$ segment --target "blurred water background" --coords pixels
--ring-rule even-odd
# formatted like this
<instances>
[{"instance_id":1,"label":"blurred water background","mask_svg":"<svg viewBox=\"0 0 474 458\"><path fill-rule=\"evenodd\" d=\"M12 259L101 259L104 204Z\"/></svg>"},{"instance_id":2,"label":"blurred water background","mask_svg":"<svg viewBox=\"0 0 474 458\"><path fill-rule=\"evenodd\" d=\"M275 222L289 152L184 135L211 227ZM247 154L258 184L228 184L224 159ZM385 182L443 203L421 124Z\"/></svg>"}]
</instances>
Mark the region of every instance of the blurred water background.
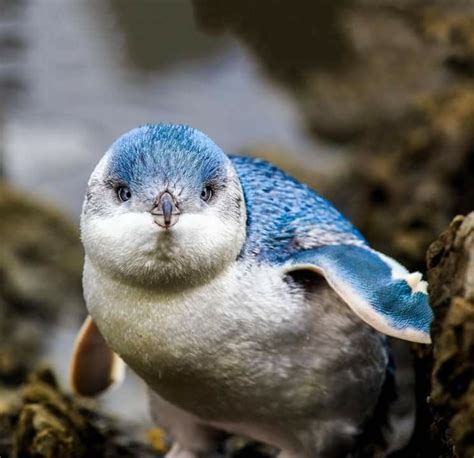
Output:
<instances>
[{"instance_id":1,"label":"blurred water background","mask_svg":"<svg viewBox=\"0 0 474 458\"><path fill-rule=\"evenodd\" d=\"M238 152L262 147L291 151L307 164L315 160L314 152L329 149L328 145L315 145L304 130L296 108L290 97L263 77L254 59L236 40L225 36L209 36L197 29L190 4L187 0L133 1L56 0L7 2L3 1L0 30L3 44L0 59L0 81L3 86L2 97L3 125L2 131L5 171L9 179L31 193L37 194L59 205L77 219L88 175L99 158L117 136L133 127L150 122L173 122L189 124L208 133L225 151Z\"/></svg>"}]
</instances>

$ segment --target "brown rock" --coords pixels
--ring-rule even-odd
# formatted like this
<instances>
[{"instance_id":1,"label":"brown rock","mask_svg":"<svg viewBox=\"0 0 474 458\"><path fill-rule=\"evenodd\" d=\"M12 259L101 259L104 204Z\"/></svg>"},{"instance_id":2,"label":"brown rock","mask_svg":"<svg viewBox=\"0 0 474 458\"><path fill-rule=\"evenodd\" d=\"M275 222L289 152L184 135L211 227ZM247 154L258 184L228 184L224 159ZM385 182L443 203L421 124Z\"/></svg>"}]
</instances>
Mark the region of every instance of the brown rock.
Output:
<instances>
[{"instance_id":1,"label":"brown rock","mask_svg":"<svg viewBox=\"0 0 474 458\"><path fill-rule=\"evenodd\" d=\"M413 443L437 456L468 458L474 457L474 212L465 217L461 216L456 217L448 229L430 247L427 254L430 301L435 315L432 331L433 347L417 347L418 360L417 365L419 379L418 394L419 413L416 433Z\"/></svg>"},{"instance_id":2,"label":"brown rock","mask_svg":"<svg viewBox=\"0 0 474 458\"><path fill-rule=\"evenodd\" d=\"M117 428L114 420L97 412L94 403L67 396L58 387L54 376L48 368L42 368L29 376L28 382L22 389L0 392L0 456L18 458L76 458L101 456L102 457L159 457L147 444L137 442L125 426L121 429Z\"/></svg>"},{"instance_id":3,"label":"brown rock","mask_svg":"<svg viewBox=\"0 0 474 458\"><path fill-rule=\"evenodd\" d=\"M76 314L83 314L85 309L83 304L81 282L83 253L77 228L58 211L4 182L0 182L0 336L0 383L15 384L21 382L29 369L40 353L47 331L47 327L57 319L61 313Z\"/></svg>"}]
</instances>

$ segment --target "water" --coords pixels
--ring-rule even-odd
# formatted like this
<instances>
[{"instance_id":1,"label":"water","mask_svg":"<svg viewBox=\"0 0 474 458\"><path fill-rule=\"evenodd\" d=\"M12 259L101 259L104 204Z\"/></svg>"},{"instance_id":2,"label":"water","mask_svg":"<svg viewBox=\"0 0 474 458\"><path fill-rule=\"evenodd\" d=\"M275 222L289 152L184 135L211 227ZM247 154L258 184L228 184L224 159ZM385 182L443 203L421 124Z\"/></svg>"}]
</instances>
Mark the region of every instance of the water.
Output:
<instances>
[{"instance_id":1,"label":"water","mask_svg":"<svg viewBox=\"0 0 474 458\"><path fill-rule=\"evenodd\" d=\"M138 22L129 25L123 24L125 18L141 19L132 5L142 5L152 2L94 2L90 0L25 1L21 14L15 21L15 30L24 44L14 64L22 90L5 115L4 137L5 167L11 180L31 192L54 202L77 218L88 175L99 158L117 136L135 126L149 122L176 122L189 124L206 132L226 151L237 152L263 146L291 152L296 156L314 158L314 150L326 151L326 146L312 143L301 128L302 122L290 97L263 77L256 62L239 44L227 37L208 37L194 27L191 5L186 1L160 1L151 9L156 16L158 25L173 19L172 26L153 28L153 21L144 22L142 26L151 29L144 32ZM3 60L0 64L0 74L11 64Z\"/></svg>"}]
</instances>

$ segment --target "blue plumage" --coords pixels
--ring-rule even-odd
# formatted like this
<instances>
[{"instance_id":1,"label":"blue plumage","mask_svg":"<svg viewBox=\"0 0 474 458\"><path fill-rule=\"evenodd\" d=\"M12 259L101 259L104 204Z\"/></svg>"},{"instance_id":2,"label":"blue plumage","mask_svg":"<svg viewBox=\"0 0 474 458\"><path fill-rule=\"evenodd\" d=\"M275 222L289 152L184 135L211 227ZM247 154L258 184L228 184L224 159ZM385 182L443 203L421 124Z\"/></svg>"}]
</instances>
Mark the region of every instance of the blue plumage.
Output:
<instances>
[{"instance_id":1,"label":"blue plumage","mask_svg":"<svg viewBox=\"0 0 474 458\"><path fill-rule=\"evenodd\" d=\"M167 124L142 126L127 133L113 144L110 165L110 175L113 179L124 182L135 192L142 193L162 187L185 189L190 195L197 194L208 184L219 181L220 186L226 187L226 169L232 163L242 187L247 218L246 225L246 238L240 251L239 260L273 265L277 268L286 265L290 269L303 268L308 265L323 274L329 283L361 318L380 331L387 334L418 341L429 341L429 328L432 316L423 282L418 284L421 278L413 277L395 261L372 250L357 229L323 197L266 161L242 156L226 156L220 148L204 134L188 126ZM227 206L226 212L237 211L238 197L235 206Z\"/></svg>"},{"instance_id":2,"label":"blue plumage","mask_svg":"<svg viewBox=\"0 0 474 458\"><path fill-rule=\"evenodd\" d=\"M323 272L331 285L346 301L353 310L363 318L373 316L373 320L380 321L380 328L386 323L386 328L379 329L390 335L395 335L399 332L414 332L429 336L430 325L433 317L426 293L412 290L405 279L394 277L393 267L376 252L365 247L350 245L330 245L299 253L290 260L292 264L301 265L310 264L315 266Z\"/></svg>"},{"instance_id":3,"label":"blue plumage","mask_svg":"<svg viewBox=\"0 0 474 458\"><path fill-rule=\"evenodd\" d=\"M366 243L361 235L344 216L339 213L330 203L308 187L289 176L281 170L265 161L248 157L232 156L231 160L236 170L242 186L246 203L247 217L247 239L240 257L252 256L266 262L280 262L303 248L319 246L318 235L324 234L324 241L333 236L334 241ZM112 146L111 177L130 186L134 192L157 188L149 182L167 182L173 184L179 181L195 192L219 175L229 160L219 147L203 133L185 125L160 124L143 126L132 130L118 139ZM309 241L308 235L312 230L314 234Z\"/></svg>"},{"instance_id":4,"label":"blue plumage","mask_svg":"<svg viewBox=\"0 0 474 458\"><path fill-rule=\"evenodd\" d=\"M299 182L268 162L254 158L234 156L231 159L236 169L243 188L247 211L247 239L242 252L243 257L253 256L268 262L281 262L287 259L290 255L310 246L315 247L321 244L318 235L324 234L324 240L332 239L340 242L365 244L365 240L359 232L332 204L305 185ZM313 230L314 237L307 238Z\"/></svg>"},{"instance_id":5,"label":"blue plumage","mask_svg":"<svg viewBox=\"0 0 474 458\"><path fill-rule=\"evenodd\" d=\"M163 124L136 128L116 141L91 176L81 219L81 232L86 254L84 273L85 296L96 334L100 332L105 338L93 340L108 344L151 387L152 412L162 414L177 440L168 456L188 458L208 455L214 448L215 429L222 429L264 441L280 450L283 457L345 456L357 451L363 427L388 418L393 395L384 334L416 342L428 343L432 313L428 303L427 286L419 272L410 273L396 261L372 249L353 225L320 195L265 161L246 157L228 156L202 132L186 126ZM92 382L93 389L101 390L111 382L109 357L103 380ZM88 345L81 346L86 362L91 359Z\"/></svg>"},{"instance_id":6,"label":"blue plumage","mask_svg":"<svg viewBox=\"0 0 474 458\"><path fill-rule=\"evenodd\" d=\"M243 188L247 211L247 238L240 256L245 259L254 257L261 261L274 264L285 263L295 266L309 264L324 274L330 284L359 316L379 330L389 335L429 342L429 331L433 316L426 292L413 291L405 278L409 273L396 262L373 251L356 228L326 200L312 190L265 161L244 157L231 157ZM401 278L393 278L397 271Z\"/></svg>"},{"instance_id":7,"label":"blue plumage","mask_svg":"<svg viewBox=\"0 0 474 458\"><path fill-rule=\"evenodd\" d=\"M229 160L217 145L204 134L188 126L168 124L146 125L132 130L119 138L112 146L111 168L110 173L112 178L123 182L128 185L134 190L140 191L151 187L151 181L172 184L178 181L184 182L188 188L199 189L203 183L211 181L222 172Z\"/></svg>"}]
</instances>

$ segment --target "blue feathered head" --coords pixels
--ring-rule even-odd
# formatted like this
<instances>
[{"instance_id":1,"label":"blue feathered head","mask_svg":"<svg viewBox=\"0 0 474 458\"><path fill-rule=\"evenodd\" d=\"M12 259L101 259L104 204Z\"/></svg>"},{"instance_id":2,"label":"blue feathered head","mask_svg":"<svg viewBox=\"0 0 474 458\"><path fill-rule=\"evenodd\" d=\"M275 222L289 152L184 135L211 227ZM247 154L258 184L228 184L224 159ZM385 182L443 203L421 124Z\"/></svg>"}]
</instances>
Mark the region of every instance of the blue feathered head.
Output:
<instances>
[{"instance_id":1,"label":"blue feathered head","mask_svg":"<svg viewBox=\"0 0 474 458\"><path fill-rule=\"evenodd\" d=\"M158 124L156 125L145 125L134 129L120 137L111 147L112 154L110 161L110 174L111 178L124 183L134 192L141 192L145 189L149 189L154 181L157 185L163 185L172 186L185 185L188 191L200 192L203 185L212 184L222 178L229 163L229 159L215 143L203 133L186 125Z\"/></svg>"},{"instance_id":2,"label":"blue feathered head","mask_svg":"<svg viewBox=\"0 0 474 458\"><path fill-rule=\"evenodd\" d=\"M217 145L201 132L183 125L159 124L139 127L121 136L104 156L91 176L81 219L82 239L89 259L115 275L128 281L155 283L162 287L173 286L184 281L189 285L215 275L238 256L245 238L245 207L240 182L231 161Z\"/></svg>"}]
</instances>

